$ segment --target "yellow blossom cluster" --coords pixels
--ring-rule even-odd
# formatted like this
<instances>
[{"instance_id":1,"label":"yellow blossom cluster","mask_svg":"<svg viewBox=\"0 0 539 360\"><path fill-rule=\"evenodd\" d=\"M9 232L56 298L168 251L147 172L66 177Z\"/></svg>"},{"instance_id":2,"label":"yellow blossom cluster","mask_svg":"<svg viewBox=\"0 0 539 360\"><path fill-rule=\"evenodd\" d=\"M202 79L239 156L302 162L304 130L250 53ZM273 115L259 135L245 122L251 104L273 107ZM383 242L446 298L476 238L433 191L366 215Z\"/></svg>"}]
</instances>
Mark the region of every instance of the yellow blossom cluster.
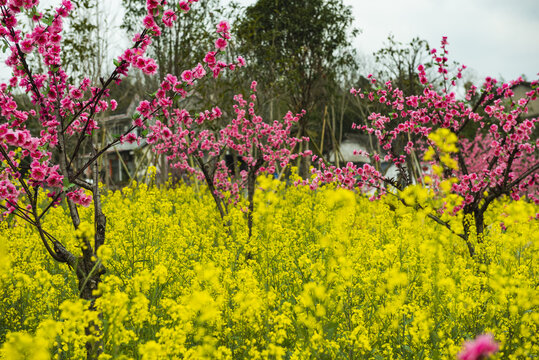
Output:
<instances>
[{"instance_id":1,"label":"yellow blossom cluster","mask_svg":"<svg viewBox=\"0 0 539 360\"><path fill-rule=\"evenodd\" d=\"M103 206L107 219L107 242L97 253L107 270L100 285L94 311L87 302L78 299L77 280L70 269L49 259L33 229L15 218L0 228L0 359L84 359L88 343L101 347L100 359L454 359L464 341L488 331L501 343L499 357L512 360L539 356L539 307L538 278L539 222L533 218L538 206L506 200L495 203L485 217L486 231L480 241L473 239L478 255L472 259L462 239L390 195L376 202L344 189L322 188L314 192L305 187L286 187L284 182L262 176L256 185L253 233L249 239L245 214L232 206L225 220L220 218L209 192L186 186L156 188L138 184L103 196ZM80 214L84 227L75 233L68 219L68 209L56 208L44 220L44 226L72 251L81 253L79 237L91 236L93 209L83 209ZM403 195L409 202L424 204L429 191L416 189Z\"/></svg>"},{"instance_id":2,"label":"yellow blossom cluster","mask_svg":"<svg viewBox=\"0 0 539 360\"><path fill-rule=\"evenodd\" d=\"M440 128L428 135L428 139L438 148L438 154L432 146L429 146L423 157L424 162L433 160L434 156L437 155L441 163L451 169L458 170L458 164L456 160L451 157L451 154L457 153L458 151L456 144L458 140L457 136L447 128ZM441 165L436 164L432 166L434 171L438 176L442 173L443 169Z\"/></svg>"}]
</instances>

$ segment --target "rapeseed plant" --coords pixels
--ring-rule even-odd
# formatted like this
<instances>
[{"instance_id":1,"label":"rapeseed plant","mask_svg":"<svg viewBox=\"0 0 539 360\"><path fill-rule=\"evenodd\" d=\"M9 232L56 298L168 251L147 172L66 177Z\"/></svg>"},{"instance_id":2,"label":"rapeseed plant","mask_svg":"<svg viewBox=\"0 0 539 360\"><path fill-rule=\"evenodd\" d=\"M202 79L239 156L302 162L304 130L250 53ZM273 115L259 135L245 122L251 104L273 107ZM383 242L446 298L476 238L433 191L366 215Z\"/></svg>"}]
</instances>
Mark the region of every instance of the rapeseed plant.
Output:
<instances>
[{"instance_id":1,"label":"rapeseed plant","mask_svg":"<svg viewBox=\"0 0 539 360\"><path fill-rule=\"evenodd\" d=\"M539 296L537 289L538 222L534 217L538 207L525 202L504 200L494 203L485 217L486 231L482 242L473 239L477 255L470 258L465 242L446 228L427 219L424 212L405 205L389 195L375 203L351 191L324 186L313 192L308 187L286 187L283 182L267 177L259 177L254 199L253 234L249 239L245 214L233 206L222 220L208 191L198 192L188 186L161 188L138 184L104 196L102 200L109 227L107 242L97 254L108 270L96 293L95 311L90 311L88 302L78 299L77 283L66 270L33 246L39 239L29 226L17 220L2 224L0 235L0 342L0 359L77 359L86 357L86 344L102 339L103 350L98 359L304 359L308 358L331 359L455 359L464 342L481 334L491 334L499 345L498 358L519 359L538 355ZM47 229L74 251L83 251L69 224L67 211L59 206L46 220ZM410 201L428 206L428 190L418 189L421 193L409 192ZM92 209L80 211L82 223L92 223ZM88 323L97 324L95 331L87 333ZM81 226L79 237L92 227ZM455 198L447 203L457 206Z\"/></svg>"}]
</instances>

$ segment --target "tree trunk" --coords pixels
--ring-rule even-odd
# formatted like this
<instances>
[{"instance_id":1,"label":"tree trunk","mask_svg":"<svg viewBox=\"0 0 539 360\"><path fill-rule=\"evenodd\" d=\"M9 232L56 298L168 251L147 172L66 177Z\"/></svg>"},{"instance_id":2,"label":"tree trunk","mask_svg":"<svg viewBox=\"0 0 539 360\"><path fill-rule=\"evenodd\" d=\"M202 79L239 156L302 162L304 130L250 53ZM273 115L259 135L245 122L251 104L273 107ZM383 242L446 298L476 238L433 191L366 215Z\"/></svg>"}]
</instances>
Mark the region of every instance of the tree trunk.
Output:
<instances>
[{"instance_id":1,"label":"tree trunk","mask_svg":"<svg viewBox=\"0 0 539 360\"><path fill-rule=\"evenodd\" d=\"M476 253L474 245L471 243L470 238L472 231L474 231L477 239L477 242L480 243L483 241L484 221L484 216L483 212L479 209L465 209L464 214L463 224L464 232L464 240L465 240L471 257L475 257ZM472 214L475 223L475 227L472 226L471 222Z\"/></svg>"},{"instance_id":2,"label":"tree trunk","mask_svg":"<svg viewBox=\"0 0 539 360\"><path fill-rule=\"evenodd\" d=\"M92 261L88 262L83 256L78 259L76 271L79 284L79 297L90 302L90 310L96 311L95 302L98 297L94 292L98 289L98 286L101 281L101 277L105 272L105 268L101 265L100 261L96 262ZM86 345L87 357L88 360L97 359L103 350L103 344L100 332L99 325L91 321L86 327L85 331L86 335L93 335L98 337L98 341L87 341ZM98 314L99 318L101 318L102 314Z\"/></svg>"},{"instance_id":3,"label":"tree trunk","mask_svg":"<svg viewBox=\"0 0 539 360\"><path fill-rule=\"evenodd\" d=\"M475 225L476 229L477 238L479 243L483 242L484 224L484 212L480 209L476 209L474 212Z\"/></svg>"}]
</instances>

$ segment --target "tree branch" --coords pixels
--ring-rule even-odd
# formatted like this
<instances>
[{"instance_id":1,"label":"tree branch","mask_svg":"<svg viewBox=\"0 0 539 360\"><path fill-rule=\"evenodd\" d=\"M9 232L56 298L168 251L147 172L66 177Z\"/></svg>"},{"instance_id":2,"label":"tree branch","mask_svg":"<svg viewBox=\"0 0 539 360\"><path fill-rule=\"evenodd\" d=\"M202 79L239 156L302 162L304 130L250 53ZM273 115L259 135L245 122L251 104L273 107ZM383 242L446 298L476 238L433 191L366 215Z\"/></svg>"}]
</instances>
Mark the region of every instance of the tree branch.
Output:
<instances>
[{"instance_id":1,"label":"tree branch","mask_svg":"<svg viewBox=\"0 0 539 360\"><path fill-rule=\"evenodd\" d=\"M539 170L539 162L538 162L533 165L526 171L520 175L517 179L510 183L508 187L510 189L514 187L520 183L523 180L534 172Z\"/></svg>"}]
</instances>

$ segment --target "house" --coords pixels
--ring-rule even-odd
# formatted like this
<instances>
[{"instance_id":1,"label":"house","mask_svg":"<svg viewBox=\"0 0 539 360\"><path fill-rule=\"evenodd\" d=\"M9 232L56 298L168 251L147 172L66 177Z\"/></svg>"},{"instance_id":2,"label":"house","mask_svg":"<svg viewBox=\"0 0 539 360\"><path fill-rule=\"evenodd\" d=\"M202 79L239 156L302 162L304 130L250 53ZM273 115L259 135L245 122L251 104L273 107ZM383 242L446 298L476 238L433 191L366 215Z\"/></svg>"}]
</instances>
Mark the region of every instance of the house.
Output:
<instances>
[{"instance_id":1,"label":"house","mask_svg":"<svg viewBox=\"0 0 539 360\"><path fill-rule=\"evenodd\" d=\"M514 94L513 98L516 99L525 98L527 92L533 90L530 82L523 82L512 88ZM526 114L525 118L534 118L539 117L539 96L537 96L535 100L531 100L527 105L528 109L528 114Z\"/></svg>"},{"instance_id":2,"label":"house","mask_svg":"<svg viewBox=\"0 0 539 360\"><path fill-rule=\"evenodd\" d=\"M370 164L373 162L369 155L376 153L381 153L381 158L382 160L385 153L379 150L378 141L374 135L370 138L368 134L346 133L345 138L336 150L338 151L331 150L328 155L329 162L340 165L341 166L349 162L353 163L360 166L364 164ZM392 163L383 161L380 164L381 169L380 169L383 174L392 166Z\"/></svg>"},{"instance_id":3,"label":"house","mask_svg":"<svg viewBox=\"0 0 539 360\"><path fill-rule=\"evenodd\" d=\"M158 182L166 181L167 170L162 170L168 168L165 157L153 153L144 138L139 143L135 142L131 144L127 142L117 144L108 149L103 155L100 162L101 167L100 180L109 187L114 188L118 188L127 185L133 180L140 182L149 180L147 171L150 166L155 166L157 170L156 178ZM100 142L103 147L113 141L119 136L126 133L132 125L132 116L139 101L139 97L134 97L126 112L127 113L109 116L100 120L102 130ZM133 130L139 137L141 133L141 128L137 128Z\"/></svg>"}]
</instances>

